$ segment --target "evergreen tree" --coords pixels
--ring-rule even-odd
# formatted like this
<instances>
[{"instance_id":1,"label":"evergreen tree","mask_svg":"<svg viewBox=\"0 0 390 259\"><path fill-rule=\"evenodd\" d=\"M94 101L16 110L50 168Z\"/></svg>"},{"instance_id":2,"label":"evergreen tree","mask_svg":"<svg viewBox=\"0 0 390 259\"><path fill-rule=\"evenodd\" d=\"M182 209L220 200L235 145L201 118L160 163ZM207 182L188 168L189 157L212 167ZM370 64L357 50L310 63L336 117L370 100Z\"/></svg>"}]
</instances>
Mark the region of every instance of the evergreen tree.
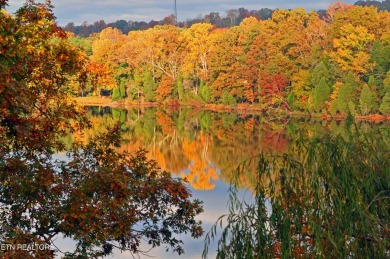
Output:
<instances>
[{"instance_id":1,"label":"evergreen tree","mask_svg":"<svg viewBox=\"0 0 390 259\"><path fill-rule=\"evenodd\" d=\"M224 90L222 96L221 95L221 100L222 104L227 105L229 104L229 95L227 90Z\"/></svg>"},{"instance_id":2,"label":"evergreen tree","mask_svg":"<svg viewBox=\"0 0 390 259\"><path fill-rule=\"evenodd\" d=\"M112 96L112 100L117 101L115 100L119 100L121 96L120 94L120 90L118 88L114 88Z\"/></svg>"},{"instance_id":3,"label":"evergreen tree","mask_svg":"<svg viewBox=\"0 0 390 259\"><path fill-rule=\"evenodd\" d=\"M287 97L287 101L289 105L289 106L293 111L296 107L295 106L295 94L293 93L291 91Z\"/></svg>"},{"instance_id":4,"label":"evergreen tree","mask_svg":"<svg viewBox=\"0 0 390 259\"><path fill-rule=\"evenodd\" d=\"M129 98L132 99L136 100L140 98L141 88L142 90L143 84L143 78L141 73L140 73L136 70L134 73L134 78L132 82L133 83L133 87L130 88L129 93Z\"/></svg>"},{"instance_id":5,"label":"evergreen tree","mask_svg":"<svg viewBox=\"0 0 390 259\"><path fill-rule=\"evenodd\" d=\"M232 106L236 105L237 103L236 97L232 95L228 95L228 104Z\"/></svg>"},{"instance_id":6,"label":"evergreen tree","mask_svg":"<svg viewBox=\"0 0 390 259\"><path fill-rule=\"evenodd\" d=\"M342 85L341 86L338 94L337 103L337 107L340 113L345 114L343 115L350 113L352 108L350 104L352 104L356 103L356 97L357 85L354 74L351 72L347 75L346 82Z\"/></svg>"},{"instance_id":7,"label":"evergreen tree","mask_svg":"<svg viewBox=\"0 0 390 259\"><path fill-rule=\"evenodd\" d=\"M379 41L375 41L372 46L370 55L370 59L375 63L374 71L373 71L376 77L379 78L383 79L386 73L390 68L390 46L385 46Z\"/></svg>"},{"instance_id":8,"label":"evergreen tree","mask_svg":"<svg viewBox=\"0 0 390 259\"><path fill-rule=\"evenodd\" d=\"M312 73L311 78L311 83L313 87L316 87L324 77L326 83L328 83L329 79L329 71L323 61L321 61L321 62L317 64Z\"/></svg>"},{"instance_id":9,"label":"evergreen tree","mask_svg":"<svg viewBox=\"0 0 390 259\"><path fill-rule=\"evenodd\" d=\"M313 107L316 112L321 112L321 110L325 107L325 103L328 99L330 94L330 88L326 82L325 78L323 77L322 77L318 84L315 87L313 91Z\"/></svg>"},{"instance_id":10,"label":"evergreen tree","mask_svg":"<svg viewBox=\"0 0 390 259\"><path fill-rule=\"evenodd\" d=\"M369 88L373 91L376 90L377 86L376 85L376 81L374 76L370 75L369 78L368 83L367 83Z\"/></svg>"},{"instance_id":11,"label":"evergreen tree","mask_svg":"<svg viewBox=\"0 0 390 259\"><path fill-rule=\"evenodd\" d=\"M334 116L337 114L337 99L334 100L330 102L330 106L329 110L331 115Z\"/></svg>"},{"instance_id":12,"label":"evergreen tree","mask_svg":"<svg viewBox=\"0 0 390 259\"><path fill-rule=\"evenodd\" d=\"M360 95L359 102L359 107L362 115L366 115L370 113L375 111L375 107L376 105L375 101L376 97L374 92L372 91L368 85L364 85Z\"/></svg>"},{"instance_id":13,"label":"evergreen tree","mask_svg":"<svg viewBox=\"0 0 390 259\"><path fill-rule=\"evenodd\" d=\"M126 93L125 80L122 79L120 83L120 87L119 89L120 93L120 97L123 98L127 97L126 96Z\"/></svg>"},{"instance_id":14,"label":"evergreen tree","mask_svg":"<svg viewBox=\"0 0 390 259\"><path fill-rule=\"evenodd\" d=\"M383 98L381 104L379 108L379 111L384 115L390 115L390 92L387 92Z\"/></svg>"},{"instance_id":15,"label":"evergreen tree","mask_svg":"<svg viewBox=\"0 0 390 259\"><path fill-rule=\"evenodd\" d=\"M155 101L155 100L157 85L154 80L152 74L149 72L147 72L144 77L143 80L143 88L142 88L145 98L145 100L150 102Z\"/></svg>"},{"instance_id":16,"label":"evergreen tree","mask_svg":"<svg viewBox=\"0 0 390 259\"><path fill-rule=\"evenodd\" d=\"M200 94L203 100L207 102L209 102L211 97L211 92L209 87L203 82L201 82L200 87Z\"/></svg>"},{"instance_id":17,"label":"evergreen tree","mask_svg":"<svg viewBox=\"0 0 390 259\"><path fill-rule=\"evenodd\" d=\"M184 94L183 81L183 77L181 76L179 76L177 80L177 88L179 100L183 100L184 98Z\"/></svg>"},{"instance_id":18,"label":"evergreen tree","mask_svg":"<svg viewBox=\"0 0 390 259\"><path fill-rule=\"evenodd\" d=\"M384 80L383 81L383 86L381 90L380 89L379 93L382 98L385 94L390 92L390 71L389 71L386 76Z\"/></svg>"},{"instance_id":19,"label":"evergreen tree","mask_svg":"<svg viewBox=\"0 0 390 259\"><path fill-rule=\"evenodd\" d=\"M221 102L222 104L227 105L233 106L237 104L237 102L236 97L230 94L229 94L227 90L224 90L224 91L221 97Z\"/></svg>"}]
</instances>

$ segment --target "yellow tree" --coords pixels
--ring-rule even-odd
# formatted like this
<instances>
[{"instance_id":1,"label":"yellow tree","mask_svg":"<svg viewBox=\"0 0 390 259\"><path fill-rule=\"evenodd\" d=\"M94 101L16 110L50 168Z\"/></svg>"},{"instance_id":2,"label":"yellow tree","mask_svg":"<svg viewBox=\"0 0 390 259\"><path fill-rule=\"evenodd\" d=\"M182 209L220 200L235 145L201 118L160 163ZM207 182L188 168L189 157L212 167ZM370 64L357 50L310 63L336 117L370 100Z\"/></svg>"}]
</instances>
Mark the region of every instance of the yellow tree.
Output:
<instances>
[{"instance_id":1,"label":"yellow tree","mask_svg":"<svg viewBox=\"0 0 390 259\"><path fill-rule=\"evenodd\" d=\"M89 67L91 71L91 81L95 94L97 93L100 94L100 91L95 91L100 88L111 89L115 87L115 83L114 78L118 78L118 72L117 68L119 64L124 62L123 56L118 53L118 49L125 43L126 37L120 30L110 27L105 29L97 35L92 36L92 56L90 57L91 61ZM100 84L103 82L97 82L93 79L97 76L101 78L105 78L105 85ZM103 73L107 76L102 76Z\"/></svg>"},{"instance_id":2,"label":"yellow tree","mask_svg":"<svg viewBox=\"0 0 390 259\"><path fill-rule=\"evenodd\" d=\"M377 25L380 36L380 40L385 44L390 45L390 13L387 11L382 11L378 13L378 23Z\"/></svg>"},{"instance_id":3,"label":"yellow tree","mask_svg":"<svg viewBox=\"0 0 390 259\"><path fill-rule=\"evenodd\" d=\"M304 68L307 69L319 62L318 58L312 56L313 51L317 48L321 48L324 44L325 36L326 35L324 30L326 26L324 22L319 17L317 13L313 12L307 13L302 7L294 10L278 10L273 13L271 22L264 23L272 33L266 36L269 46L266 50L269 55L271 63L268 73L278 73L282 72L289 77L297 73L300 68ZM278 67L281 70L277 71Z\"/></svg>"},{"instance_id":4,"label":"yellow tree","mask_svg":"<svg viewBox=\"0 0 390 259\"><path fill-rule=\"evenodd\" d=\"M142 31L133 31L129 32L127 42L121 47L126 63L130 65L130 67L140 69L141 67L148 66L148 70L153 76L155 78L154 68L152 66L154 55L154 51L153 53L154 46L153 42L155 37L153 29Z\"/></svg>"},{"instance_id":5,"label":"yellow tree","mask_svg":"<svg viewBox=\"0 0 390 259\"><path fill-rule=\"evenodd\" d=\"M97 35L95 37L93 40L92 47L93 54L90 58L94 61L105 64L111 68L113 68L120 63L123 59L121 61L121 56L117 54L117 50L123 45L126 39L126 35L124 35L119 29L109 27L105 29Z\"/></svg>"},{"instance_id":6,"label":"yellow tree","mask_svg":"<svg viewBox=\"0 0 390 259\"><path fill-rule=\"evenodd\" d=\"M143 31L129 32L128 41L124 46L128 52L126 56L127 63L134 67L147 66L149 71L152 73L154 79L159 78L164 74L169 77L174 81L175 81L181 69L183 59L186 54L183 47L183 43L180 37L180 30L174 26L168 25L163 26L159 26Z\"/></svg>"},{"instance_id":7,"label":"yellow tree","mask_svg":"<svg viewBox=\"0 0 390 259\"><path fill-rule=\"evenodd\" d=\"M211 33L213 28L212 24L202 23L197 23L192 25L189 29L183 30L181 34L185 41L188 49L188 53L185 58L185 62L184 66L186 71L190 74L194 74L199 77L203 80L208 77L208 55L214 45L214 41Z\"/></svg>"},{"instance_id":8,"label":"yellow tree","mask_svg":"<svg viewBox=\"0 0 390 259\"><path fill-rule=\"evenodd\" d=\"M135 77L133 86L137 88L136 90L146 96L154 95L157 90L159 100L164 100L172 93L177 78L182 69L183 60L186 53L180 35L180 30L173 26L167 25L165 26L159 26L143 31L134 31L129 33L127 41L122 47L120 51L133 73L145 79L147 77L149 83L144 82L144 87L140 86ZM145 84L149 85L151 80L156 87L145 87Z\"/></svg>"},{"instance_id":9,"label":"yellow tree","mask_svg":"<svg viewBox=\"0 0 390 259\"><path fill-rule=\"evenodd\" d=\"M332 60L338 64L343 71L352 71L356 75L364 73L374 65L369 62L370 57L368 53L368 44L374 41L374 35L368 32L367 28L360 26L355 26L348 24L340 27L340 37L333 40L333 51L329 54Z\"/></svg>"}]
</instances>

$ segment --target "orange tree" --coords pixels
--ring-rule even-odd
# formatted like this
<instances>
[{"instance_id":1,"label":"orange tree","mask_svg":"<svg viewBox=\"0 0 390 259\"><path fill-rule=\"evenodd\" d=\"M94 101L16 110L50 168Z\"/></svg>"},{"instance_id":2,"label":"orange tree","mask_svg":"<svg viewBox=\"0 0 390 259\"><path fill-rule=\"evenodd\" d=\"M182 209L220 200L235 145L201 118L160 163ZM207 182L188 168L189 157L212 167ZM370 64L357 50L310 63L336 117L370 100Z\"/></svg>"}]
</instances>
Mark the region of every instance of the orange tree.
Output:
<instances>
[{"instance_id":1,"label":"orange tree","mask_svg":"<svg viewBox=\"0 0 390 259\"><path fill-rule=\"evenodd\" d=\"M203 231L195 216L202 211L201 202L190 200L190 193L181 180L172 178L170 174L161 171L154 162L146 159L145 152L139 151L133 155L117 152L116 148L120 143L119 126L85 144L77 143L68 151L60 138L72 131L85 129L89 124L82 110L68 98L73 80L83 81L86 77L86 57L77 49L67 43L66 34L55 24L50 1L40 5L30 0L13 15L8 14L4 8L7 4L7 0L0 0L0 193L0 244L53 244L53 240L60 234L78 241L74 251L67 253L65 257L95 257L110 254L115 247L135 253L139 253L141 240L145 240L153 247L166 244L179 254L183 252L182 243L174 234L189 233L194 237L199 237ZM0 258L54 257L58 250L15 250L0 250ZM67 160L54 160L53 154L60 152L67 154Z\"/></svg>"}]
</instances>

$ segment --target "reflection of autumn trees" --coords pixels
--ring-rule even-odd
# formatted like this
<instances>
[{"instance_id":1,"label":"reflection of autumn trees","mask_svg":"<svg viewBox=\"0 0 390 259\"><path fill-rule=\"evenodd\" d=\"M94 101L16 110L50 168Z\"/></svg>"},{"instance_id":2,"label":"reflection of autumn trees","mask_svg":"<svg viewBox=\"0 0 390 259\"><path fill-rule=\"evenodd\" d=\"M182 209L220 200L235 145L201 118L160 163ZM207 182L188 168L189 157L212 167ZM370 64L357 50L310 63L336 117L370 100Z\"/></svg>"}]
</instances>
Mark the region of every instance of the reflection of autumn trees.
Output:
<instances>
[{"instance_id":1,"label":"reflection of autumn trees","mask_svg":"<svg viewBox=\"0 0 390 259\"><path fill-rule=\"evenodd\" d=\"M240 186L250 186L257 181L255 174L258 164L250 160L262 151L268 150L280 155L290 149L290 143L297 138L296 132L304 130L309 137L318 137L330 131L333 136L344 135L346 140L349 133L345 122L311 121L307 119L284 121L272 120L256 115L249 114L221 113L198 110L183 109L172 111L159 108L141 108L127 109L92 107L90 112L92 127L85 131L84 135L73 137L87 140L97 133L102 132L108 126L113 125L119 121L123 123L121 127L125 141L119 149L134 152L141 148L148 150L148 158L155 159L161 168L187 179L194 188L200 190L209 190L215 187L214 181L221 179L226 182L230 182L235 177L237 166L243 162L247 161L239 180ZM363 123L360 129L369 132L372 126ZM68 141L73 141L70 137Z\"/></svg>"},{"instance_id":2,"label":"reflection of autumn trees","mask_svg":"<svg viewBox=\"0 0 390 259\"><path fill-rule=\"evenodd\" d=\"M186 178L189 182L195 189L202 190L210 190L214 188L215 184L210 181L219 179L216 169L216 167L210 159L208 149L210 144L211 138L208 134L204 134L203 132L200 132L196 139L191 141L192 140L184 139L183 142L183 152L186 157L191 161L188 169L182 172L181 176Z\"/></svg>"},{"instance_id":3,"label":"reflection of autumn trees","mask_svg":"<svg viewBox=\"0 0 390 259\"><path fill-rule=\"evenodd\" d=\"M346 128L348 139L340 135L333 136L327 132L320 135L313 134L306 130L297 130L298 137L289 143L289 148L283 155L273 152L263 152L254 158L240 165L230 190L229 215L221 216L206 236L206 245L204 253L208 252L208 245L212 239L215 243L216 232L220 224L222 231L218 241L217 258L244 258L316 258L322 255L332 258L356 255L360 257L385 258L389 251L387 236L389 212L388 189L388 134L373 129L363 132L367 125L363 124L352 124ZM241 179L244 168L253 164L258 167L251 190L254 195L249 199L243 199L239 193L236 179ZM322 123L315 123L317 127Z\"/></svg>"},{"instance_id":4,"label":"reflection of autumn trees","mask_svg":"<svg viewBox=\"0 0 390 259\"><path fill-rule=\"evenodd\" d=\"M275 150L285 150L287 142L282 129L271 129L272 125L268 124L266 129L260 126L261 122L259 116L239 116L235 114L213 113L205 111L195 111L181 110L169 113L160 109L151 108L142 110L122 110L114 108L111 112L103 108L95 107L90 111L92 127L85 131L84 135L75 137L87 140L97 132L101 132L109 125L113 125L119 120L125 123L122 127L126 143L122 144L121 149L132 152L144 147L148 152L148 157L156 160L161 168L186 178L195 189L204 190L211 190L215 186L213 182L221 178L230 181L238 164L247 159L254 156L264 147L271 148L275 145ZM243 186L250 182L251 170L248 170L247 177L242 179Z\"/></svg>"},{"instance_id":5,"label":"reflection of autumn trees","mask_svg":"<svg viewBox=\"0 0 390 259\"><path fill-rule=\"evenodd\" d=\"M223 113L214 118L212 132L216 138L215 144L213 147L213 160L221 170L221 176L226 182L230 182L234 177L238 165L244 161L248 160L257 155L261 150L268 149L280 152L287 149L288 140L286 139L285 127L281 126L280 122L275 123L271 123L258 116L250 115L237 116L233 124L226 126L226 119ZM256 170L256 165L253 163L245 167L245 173L243 173L240 182L244 187L254 180L252 175Z\"/></svg>"}]
</instances>

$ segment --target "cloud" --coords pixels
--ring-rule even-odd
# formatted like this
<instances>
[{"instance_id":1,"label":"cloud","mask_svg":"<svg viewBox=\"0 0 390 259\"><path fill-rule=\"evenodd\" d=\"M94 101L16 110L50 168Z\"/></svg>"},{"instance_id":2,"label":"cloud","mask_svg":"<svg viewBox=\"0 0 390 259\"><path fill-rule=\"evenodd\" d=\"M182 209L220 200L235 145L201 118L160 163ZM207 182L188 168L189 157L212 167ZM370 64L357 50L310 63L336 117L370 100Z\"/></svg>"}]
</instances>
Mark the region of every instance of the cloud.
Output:
<instances>
[{"instance_id":1,"label":"cloud","mask_svg":"<svg viewBox=\"0 0 390 259\"><path fill-rule=\"evenodd\" d=\"M141 1L137 0L97 0L93 1L87 0L51 0L54 7L54 12L60 25L65 25L70 22L73 22L77 25L85 21L91 23L99 20L103 20L107 22L113 22L120 19L138 21L160 20L169 15L174 13L174 0L145 0ZM281 9L292 9L300 7L310 10L326 9L333 0L320 1L302 0L281 0L277 1L271 0L244 0L240 1L234 0L177 0L178 20L182 21L193 18L213 12L219 12L221 16L225 15L227 10L243 7L249 10L258 10L262 8ZM13 0L9 2L8 11L15 12L26 0ZM347 2L353 4L355 0L347 0L343 2ZM38 0L35 2L45 2L42 0Z\"/></svg>"}]
</instances>

